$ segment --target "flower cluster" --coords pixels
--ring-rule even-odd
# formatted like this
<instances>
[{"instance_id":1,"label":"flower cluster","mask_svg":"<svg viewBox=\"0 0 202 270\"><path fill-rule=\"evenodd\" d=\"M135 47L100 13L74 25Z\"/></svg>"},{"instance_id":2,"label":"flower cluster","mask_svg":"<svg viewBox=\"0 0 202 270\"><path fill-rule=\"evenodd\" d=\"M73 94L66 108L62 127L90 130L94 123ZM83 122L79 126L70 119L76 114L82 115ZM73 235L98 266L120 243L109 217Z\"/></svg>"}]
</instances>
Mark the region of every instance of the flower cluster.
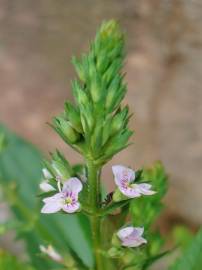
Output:
<instances>
[{"instance_id":1,"label":"flower cluster","mask_svg":"<svg viewBox=\"0 0 202 270\"><path fill-rule=\"evenodd\" d=\"M56 176L57 186L59 192L56 193L54 195L43 199L44 205L41 210L41 213L49 214L58 212L62 210L67 213L73 213L79 211L81 206L79 202L79 194L82 190L83 186L82 182L76 177L72 177L62 182L61 181L59 176ZM151 185L146 183L135 184L135 171L129 168L125 167L121 165L114 165L112 169L114 176L115 183L122 194L129 198L134 198L139 197L143 195L151 195L155 194L155 191L151 190ZM142 236L145 228L134 227L130 226L120 229L117 234L118 237L121 241L121 245L125 247L136 247L148 242ZM48 170L44 168L43 171L44 179L40 185L40 188L45 192L54 191L56 192L56 188L55 188L48 182L52 177Z\"/></svg>"}]
</instances>

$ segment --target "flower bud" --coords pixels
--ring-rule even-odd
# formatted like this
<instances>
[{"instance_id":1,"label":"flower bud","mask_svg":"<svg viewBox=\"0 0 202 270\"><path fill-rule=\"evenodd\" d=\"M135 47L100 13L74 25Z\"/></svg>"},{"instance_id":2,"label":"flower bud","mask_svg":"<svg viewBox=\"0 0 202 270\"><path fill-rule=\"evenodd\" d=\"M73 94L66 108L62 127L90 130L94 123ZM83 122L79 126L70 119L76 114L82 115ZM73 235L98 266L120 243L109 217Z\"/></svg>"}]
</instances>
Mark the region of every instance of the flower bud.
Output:
<instances>
[{"instance_id":1,"label":"flower bud","mask_svg":"<svg viewBox=\"0 0 202 270\"><path fill-rule=\"evenodd\" d=\"M134 252L128 249L125 249L124 256L122 258L123 263L126 265L127 265L131 264L134 260Z\"/></svg>"},{"instance_id":2,"label":"flower bud","mask_svg":"<svg viewBox=\"0 0 202 270\"><path fill-rule=\"evenodd\" d=\"M124 195L122 194L124 193L120 193L122 192L118 189L116 189L113 195L113 201L115 202L124 201L122 200L127 200L128 198Z\"/></svg>"},{"instance_id":3,"label":"flower bud","mask_svg":"<svg viewBox=\"0 0 202 270\"><path fill-rule=\"evenodd\" d=\"M121 112L115 115L112 121L111 130L111 135L116 134L119 130L120 132L121 128L127 123L125 121L128 114L128 107L125 107Z\"/></svg>"},{"instance_id":4,"label":"flower bud","mask_svg":"<svg viewBox=\"0 0 202 270\"><path fill-rule=\"evenodd\" d=\"M93 110L91 104L89 103L85 105L86 106L82 105L80 107L80 114L82 126L85 133L86 133L93 128L94 124L94 120L95 118L93 114Z\"/></svg>"},{"instance_id":5,"label":"flower bud","mask_svg":"<svg viewBox=\"0 0 202 270\"><path fill-rule=\"evenodd\" d=\"M84 90L80 87L79 83L76 80L72 82L72 84L73 92L78 103L78 104L83 105L87 104L89 102L88 97Z\"/></svg>"},{"instance_id":6,"label":"flower bud","mask_svg":"<svg viewBox=\"0 0 202 270\"><path fill-rule=\"evenodd\" d=\"M101 97L103 93L102 92L101 86L102 86L100 78L98 77L98 73L97 75L95 71L94 74L92 74L90 86L90 90L92 99L94 103L95 103L99 102Z\"/></svg>"},{"instance_id":7,"label":"flower bud","mask_svg":"<svg viewBox=\"0 0 202 270\"><path fill-rule=\"evenodd\" d=\"M69 102L66 102L65 105L65 111L68 118L70 122L74 129L80 133L84 132L83 131L82 125L81 123L79 111Z\"/></svg>"},{"instance_id":8,"label":"flower bud","mask_svg":"<svg viewBox=\"0 0 202 270\"><path fill-rule=\"evenodd\" d=\"M113 38L116 42L121 40L122 38L123 40L123 34L120 30L118 23L114 20L109 20L111 21L105 22L103 23L100 29L100 35L101 39L105 39L109 37L113 37Z\"/></svg>"},{"instance_id":9,"label":"flower bud","mask_svg":"<svg viewBox=\"0 0 202 270\"><path fill-rule=\"evenodd\" d=\"M77 72L79 79L83 82L85 82L85 71L83 67L82 63L79 62L76 58L77 57L73 57L72 60L72 62Z\"/></svg>"},{"instance_id":10,"label":"flower bud","mask_svg":"<svg viewBox=\"0 0 202 270\"><path fill-rule=\"evenodd\" d=\"M112 245L115 247L120 247L121 246L121 242L119 238L118 239L116 232L114 235L113 233L112 241Z\"/></svg>"},{"instance_id":11,"label":"flower bud","mask_svg":"<svg viewBox=\"0 0 202 270\"><path fill-rule=\"evenodd\" d=\"M107 95L106 97L105 106L108 111L113 111L113 106L117 99L119 95L119 90L121 82L121 77L117 74L112 81L109 86Z\"/></svg>"},{"instance_id":12,"label":"flower bud","mask_svg":"<svg viewBox=\"0 0 202 270\"><path fill-rule=\"evenodd\" d=\"M55 173L55 176L60 176L62 180L65 180L69 178L73 175L73 171L70 165L66 159L64 157L59 151L56 151L56 152L52 154L52 160L51 165Z\"/></svg>"},{"instance_id":13,"label":"flower bud","mask_svg":"<svg viewBox=\"0 0 202 270\"><path fill-rule=\"evenodd\" d=\"M100 73L104 73L106 71L107 67L109 64L109 59L107 58L105 53L103 52L102 52L98 55L97 62L97 69L98 69Z\"/></svg>"},{"instance_id":14,"label":"flower bud","mask_svg":"<svg viewBox=\"0 0 202 270\"><path fill-rule=\"evenodd\" d=\"M121 67L122 61L121 59L117 59L113 61L109 68L108 68L103 76L103 80L107 83L106 84L110 83L113 79L115 74L118 74L122 66Z\"/></svg>"},{"instance_id":15,"label":"flower bud","mask_svg":"<svg viewBox=\"0 0 202 270\"><path fill-rule=\"evenodd\" d=\"M122 256L123 255L123 251L120 249L116 247L113 247L109 249L108 252L109 257L114 258L118 258Z\"/></svg>"},{"instance_id":16,"label":"flower bud","mask_svg":"<svg viewBox=\"0 0 202 270\"><path fill-rule=\"evenodd\" d=\"M80 136L80 135L77 131L73 129L70 123L71 122L69 122L65 120L61 117L56 117L55 119L55 123L54 123L57 129L58 129L58 133L61 132L61 136L64 136L69 142L73 144L77 142L79 140Z\"/></svg>"}]
</instances>

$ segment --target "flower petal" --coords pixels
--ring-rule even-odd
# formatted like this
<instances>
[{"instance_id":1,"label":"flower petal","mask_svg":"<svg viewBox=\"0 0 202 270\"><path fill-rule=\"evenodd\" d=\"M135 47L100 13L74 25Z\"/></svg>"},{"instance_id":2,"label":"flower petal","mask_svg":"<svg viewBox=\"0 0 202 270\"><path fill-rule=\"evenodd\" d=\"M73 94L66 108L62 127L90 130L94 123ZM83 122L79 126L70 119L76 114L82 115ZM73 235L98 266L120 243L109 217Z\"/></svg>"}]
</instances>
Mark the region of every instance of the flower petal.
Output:
<instances>
[{"instance_id":1,"label":"flower petal","mask_svg":"<svg viewBox=\"0 0 202 270\"><path fill-rule=\"evenodd\" d=\"M48 183L49 182L45 180L41 182L39 186L41 190L45 192L53 191L56 189Z\"/></svg>"},{"instance_id":2,"label":"flower petal","mask_svg":"<svg viewBox=\"0 0 202 270\"><path fill-rule=\"evenodd\" d=\"M125 228L119 230L117 233L118 236L122 241L126 239L125 238L129 237L133 232L134 231L134 227L130 226L129 227L125 227Z\"/></svg>"},{"instance_id":3,"label":"flower petal","mask_svg":"<svg viewBox=\"0 0 202 270\"><path fill-rule=\"evenodd\" d=\"M151 185L146 183L141 183L143 184L138 184L138 189L139 189L141 194L146 195L152 195L156 193L155 191L151 190L152 185L151 187Z\"/></svg>"},{"instance_id":4,"label":"flower petal","mask_svg":"<svg viewBox=\"0 0 202 270\"><path fill-rule=\"evenodd\" d=\"M64 209L62 210L68 213L73 213L77 211L77 209L78 211L80 207L80 203L78 202L76 202L72 204L67 204L63 205L62 209Z\"/></svg>"},{"instance_id":5,"label":"flower petal","mask_svg":"<svg viewBox=\"0 0 202 270\"><path fill-rule=\"evenodd\" d=\"M122 242L122 246L129 247L137 247L143 244L147 243L147 240L142 237L139 237L135 239L129 239L125 240Z\"/></svg>"},{"instance_id":6,"label":"flower petal","mask_svg":"<svg viewBox=\"0 0 202 270\"><path fill-rule=\"evenodd\" d=\"M53 213L57 212L61 210L62 206L64 203L63 195L62 193L58 193L53 196L43 199L43 201L45 204L41 210L41 213L45 213L50 214L48 213Z\"/></svg>"},{"instance_id":7,"label":"flower petal","mask_svg":"<svg viewBox=\"0 0 202 270\"><path fill-rule=\"evenodd\" d=\"M43 201L44 203L48 203L55 202L60 200L60 202L62 198L63 200L63 195L64 197L63 193L56 193L56 194L50 197L44 198Z\"/></svg>"},{"instance_id":8,"label":"flower petal","mask_svg":"<svg viewBox=\"0 0 202 270\"><path fill-rule=\"evenodd\" d=\"M131 235L132 238L133 236L133 238L142 236L144 232L144 227L135 227L134 226L133 231Z\"/></svg>"},{"instance_id":9,"label":"flower petal","mask_svg":"<svg viewBox=\"0 0 202 270\"><path fill-rule=\"evenodd\" d=\"M119 186L121 185L122 181L125 181L129 183L133 181L135 178L135 172L131 169L121 165L114 165L116 166L112 166L112 170L115 178L115 183Z\"/></svg>"},{"instance_id":10,"label":"flower petal","mask_svg":"<svg viewBox=\"0 0 202 270\"><path fill-rule=\"evenodd\" d=\"M141 195L139 188L138 190L138 185L135 185L131 187L130 186L126 187L122 187L120 186L119 188L122 193L126 196L130 198L134 198L142 196Z\"/></svg>"},{"instance_id":11,"label":"flower petal","mask_svg":"<svg viewBox=\"0 0 202 270\"><path fill-rule=\"evenodd\" d=\"M41 213L49 214L58 212L59 211L60 211L62 206L61 203L57 202L56 203L50 202L52 203L46 203L41 210Z\"/></svg>"},{"instance_id":12,"label":"flower petal","mask_svg":"<svg viewBox=\"0 0 202 270\"><path fill-rule=\"evenodd\" d=\"M82 185L81 181L78 178L74 177L72 178L71 178L65 181L63 185L62 192L73 192L77 194L81 191L83 186Z\"/></svg>"}]
</instances>

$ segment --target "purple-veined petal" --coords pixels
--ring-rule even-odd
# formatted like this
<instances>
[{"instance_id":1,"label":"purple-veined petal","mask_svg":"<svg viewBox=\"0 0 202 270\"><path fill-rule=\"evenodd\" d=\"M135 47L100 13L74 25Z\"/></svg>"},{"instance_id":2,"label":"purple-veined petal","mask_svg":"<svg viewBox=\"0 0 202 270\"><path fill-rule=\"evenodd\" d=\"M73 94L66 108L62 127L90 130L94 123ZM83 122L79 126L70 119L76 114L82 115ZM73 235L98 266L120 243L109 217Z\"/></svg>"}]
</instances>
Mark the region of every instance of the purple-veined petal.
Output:
<instances>
[{"instance_id":1,"label":"purple-veined petal","mask_svg":"<svg viewBox=\"0 0 202 270\"><path fill-rule=\"evenodd\" d=\"M60 201L62 201L60 200L64 198L64 197L63 193L56 193L56 194L50 197L44 198L42 201L45 203L53 202Z\"/></svg>"},{"instance_id":2,"label":"purple-veined petal","mask_svg":"<svg viewBox=\"0 0 202 270\"><path fill-rule=\"evenodd\" d=\"M45 213L49 214L50 213L54 213L60 211L64 203L63 193L62 195L62 193L58 193L50 197L43 199L43 202L46 204L42 207L41 212L41 213Z\"/></svg>"},{"instance_id":3,"label":"purple-veined petal","mask_svg":"<svg viewBox=\"0 0 202 270\"><path fill-rule=\"evenodd\" d=\"M151 186L152 187L150 184L144 183L140 183L142 184L138 184L138 189L139 189L141 194L146 195L152 195L156 193L155 191L151 190Z\"/></svg>"},{"instance_id":4,"label":"purple-veined petal","mask_svg":"<svg viewBox=\"0 0 202 270\"><path fill-rule=\"evenodd\" d=\"M62 204L58 202L49 202L51 203L47 203L42 207L41 212L41 213L48 214L55 213L61 210Z\"/></svg>"},{"instance_id":5,"label":"purple-veined petal","mask_svg":"<svg viewBox=\"0 0 202 270\"><path fill-rule=\"evenodd\" d=\"M116 166L112 166L112 170L115 178L115 182L119 187L123 182L123 181L127 183L128 183L132 182L135 178L135 172L131 169L121 165L114 165Z\"/></svg>"},{"instance_id":6,"label":"purple-veined petal","mask_svg":"<svg viewBox=\"0 0 202 270\"><path fill-rule=\"evenodd\" d=\"M144 231L144 227L134 227L132 234L133 237L138 237L143 235Z\"/></svg>"},{"instance_id":7,"label":"purple-veined petal","mask_svg":"<svg viewBox=\"0 0 202 270\"><path fill-rule=\"evenodd\" d=\"M122 242L122 246L129 247L137 247L143 244L147 243L147 240L142 237L139 237L135 239L129 239L125 240Z\"/></svg>"},{"instance_id":8,"label":"purple-veined petal","mask_svg":"<svg viewBox=\"0 0 202 270\"><path fill-rule=\"evenodd\" d=\"M78 194L82 189L82 184L80 180L78 178L74 177L72 178L71 178L65 181L63 185L62 192L66 193L67 192L71 192L76 193Z\"/></svg>"},{"instance_id":9,"label":"purple-veined petal","mask_svg":"<svg viewBox=\"0 0 202 270\"><path fill-rule=\"evenodd\" d=\"M144 228L140 227L136 227L130 226L119 230L117 234L120 239L122 243L122 246L131 247L135 247L139 246L144 243L147 243L147 240L142 237L143 231L144 233Z\"/></svg>"},{"instance_id":10,"label":"purple-veined petal","mask_svg":"<svg viewBox=\"0 0 202 270\"><path fill-rule=\"evenodd\" d=\"M134 229L134 227L130 226L128 227L124 227L126 228L120 229L117 233L118 237L123 241L123 240L131 235Z\"/></svg>"},{"instance_id":11,"label":"purple-veined petal","mask_svg":"<svg viewBox=\"0 0 202 270\"><path fill-rule=\"evenodd\" d=\"M45 192L53 191L56 189L48 183L49 182L45 180L41 182L39 186L41 190Z\"/></svg>"},{"instance_id":12,"label":"purple-veined petal","mask_svg":"<svg viewBox=\"0 0 202 270\"><path fill-rule=\"evenodd\" d=\"M138 190L138 185L134 184L134 185L123 187L124 186L119 186L120 191L127 197L132 198L140 197L141 195L139 188Z\"/></svg>"},{"instance_id":13,"label":"purple-veined petal","mask_svg":"<svg viewBox=\"0 0 202 270\"><path fill-rule=\"evenodd\" d=\"M77 209L78 211L80 207L80 203L78 201L73 203L63 205L62 209L64 209L62 210L68 213L73 213L77 211Z\"/></svg>"}]
</instances>

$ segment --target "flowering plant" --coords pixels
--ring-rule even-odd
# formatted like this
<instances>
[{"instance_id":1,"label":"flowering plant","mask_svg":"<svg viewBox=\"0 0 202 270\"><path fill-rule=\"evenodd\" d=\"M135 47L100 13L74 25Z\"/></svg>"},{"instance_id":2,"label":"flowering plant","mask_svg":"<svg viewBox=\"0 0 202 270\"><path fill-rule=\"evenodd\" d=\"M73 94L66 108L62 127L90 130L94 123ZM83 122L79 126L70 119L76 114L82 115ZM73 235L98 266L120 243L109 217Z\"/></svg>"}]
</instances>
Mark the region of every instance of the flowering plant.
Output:
<instances>
[{"instance_id":1,"label":"flowering plant","mask_svg":"<svg viewBox=\"0 0 202 270\"><path fill-rule=\"evenodd\" d=\"M64 111L52 121L51 125L54 129L65 142L83 157L84 164L70 165L62 153L57 150L51 154L51 160L44 160L41 169L41 156L33 147L1 127L6 135L9 144L5 151L5 136L0 133L0 151L4 151L0 157L0 176L2 192L13 212L15 219L0 226L0 235L11 229L15 229L18 237L24 239L29 257L29 262L24 264L8 253L0 250L0 270L14 269L35 270L53 269L86 270L143 270L148 269L157 261L170 253L164 246L164 239L154 224L163 207L161 201L167 190L167 178L161 162L155 163L153 167L135 170L125 165L114 165L111 170L114 177L115 189L107 194L101 175L103 166L119 152L130 144L129 139L133 133L128 126L130 115L128 106L123 106L122 102L127 89L122 72L124 56L124 36L117 23L112 20L102 24L94 40L91 44L89 53L82 56L80 60L73 58L73 63L77 73L77 78L72 83L72 89L76 103L65 102ZM200 255L202 244L202 233L199 232L192 244L185 252L184 256L171 266L169 270L190 270L199 269L202 264ZM36 202L33 195L37 192L38 179L44 178L40 184L40 206ZM15 183L11 181L14 177Z\"/></svg>"},{"instance_id":2,"label":"flowering plant","mask_svg":"<svg viewBox=\"0 0 202 270\"><path fill-rule=\"evenodd\" d=\"M74 104L69 101L65 102L64 112L54 118L51 125L63 140L76 151L83 156L85 163L80 166L80 171L74 169L60 152L56 151L52 156L52 161L44 161L44 179L40 186L43 191L43 205L40 213L51 214L58 212L62 212L68 216L80 212L87 216L90 222L94 259L94 266L96 270L109 269L142 269L150 257L158 254L157 248L152 255L151 246L156 240L146 240L149 228L144 232L145 221L137 224L135 212L137 208L135 204L137 199L140 198L139 202L148 207L151 205L150 199L146 200L146 196L154 196L153 202L160 204L157 188L150 177L146 177L144 170L136 172L132 169L122 165L116 165L112 167L116 189L108 195L102 191L101 171L103 166L116 154L129 145L129 139L133 133L128 126L130 116L128 106L121 105L127 89L122 72L124 53L124 35L115 21L109 21L102 24L94 40L91 44L89 53L83 55L81 59L73 58L73 63L76 69L78 78L71 83L75 100ZM112 217L117 220L113 226L113 230L106 233L109 239L104 239L105 223L109 229L112 224ZM158 170L162 171L162 166L158 164ZM50 256L54 259L51 248ZM48 248L44 251L48 255ZM145 197L142 201L140 197Z\"/></svg>"}]
</instances>

